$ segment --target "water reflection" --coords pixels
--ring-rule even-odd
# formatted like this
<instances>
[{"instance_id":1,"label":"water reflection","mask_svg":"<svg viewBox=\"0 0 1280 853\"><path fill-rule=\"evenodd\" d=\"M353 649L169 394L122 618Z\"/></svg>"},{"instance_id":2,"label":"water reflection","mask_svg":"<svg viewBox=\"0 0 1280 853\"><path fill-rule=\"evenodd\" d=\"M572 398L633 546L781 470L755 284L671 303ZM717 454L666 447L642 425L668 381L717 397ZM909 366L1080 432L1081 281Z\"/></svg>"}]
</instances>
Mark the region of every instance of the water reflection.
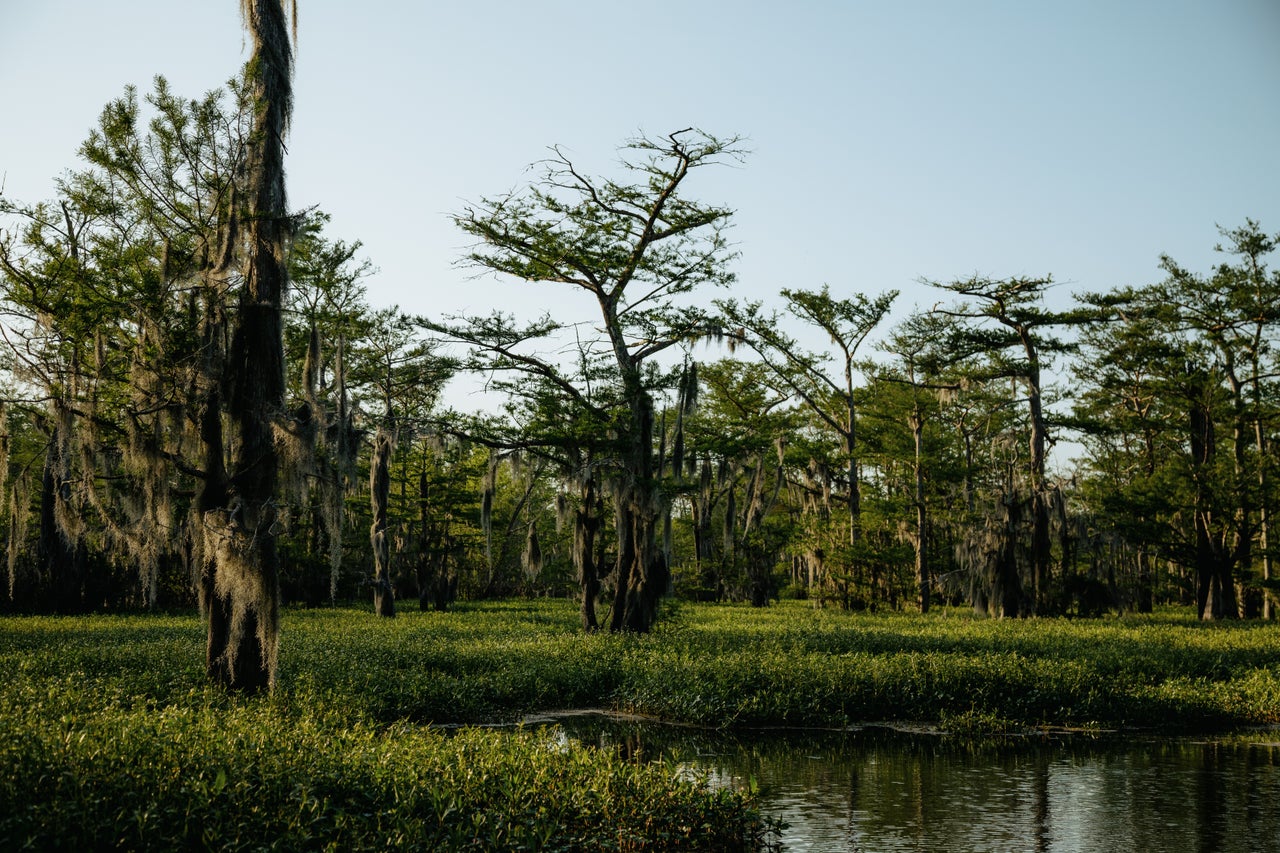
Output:
<instances>
[{"instance_id":1,"label":"water reflection","mask_svg":"<svg viewBox=\"0 0 1280 853\"><path fill-rule=\"evenodd\" d=\"M873 728L844 733L804 732L719 733L590 714L575 714L539 722L556 726L561 734L640 760L672 759L693 772L705 772L714 785L759 785L765 810L787 821L783 849L794 851L1127 851L1280 852L1280 744L1273 738L1207 740L1100 737L1065 735L978 741Z\"/></svg>"}]
</instances>

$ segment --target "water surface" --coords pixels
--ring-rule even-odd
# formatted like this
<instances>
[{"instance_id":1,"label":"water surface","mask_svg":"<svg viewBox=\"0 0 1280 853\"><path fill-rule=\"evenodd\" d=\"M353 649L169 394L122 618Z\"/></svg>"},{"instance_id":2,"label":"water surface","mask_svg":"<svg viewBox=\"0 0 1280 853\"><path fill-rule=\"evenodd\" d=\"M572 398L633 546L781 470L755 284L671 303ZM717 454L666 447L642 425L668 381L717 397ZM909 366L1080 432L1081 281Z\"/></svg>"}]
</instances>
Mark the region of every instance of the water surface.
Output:
<instances>
[{"instance_id":1,"label":"water surface","mask_svg":"<svg viewBox=\"0 0 1280 853\"><path fill-rule=\"evenodd\" d=\"M1200 853L1280 853L1280 733L1248 737L1179 739L1061 734L979 740L871 727L849 732L756 732L728 734L597 714L567 714L530 722L555 727L558 734L638 759L672 761L692 773L706 773L712 785L757 786L765 812L787 822L782 838L785 851L809 851L1196 851Z\"/></svg>"}]
</instances>

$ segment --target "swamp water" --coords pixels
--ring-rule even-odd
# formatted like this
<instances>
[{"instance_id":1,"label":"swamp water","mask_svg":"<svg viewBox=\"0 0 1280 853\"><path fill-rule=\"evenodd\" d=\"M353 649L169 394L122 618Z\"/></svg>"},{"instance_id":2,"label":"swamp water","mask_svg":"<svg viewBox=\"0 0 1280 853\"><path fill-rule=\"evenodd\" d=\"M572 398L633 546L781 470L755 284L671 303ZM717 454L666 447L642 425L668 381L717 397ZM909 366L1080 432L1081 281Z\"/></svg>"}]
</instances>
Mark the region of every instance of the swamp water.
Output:
<instances>
[{"instance_id":1,"label":"swamp water","mask_svg":"<svg viewBox=\"0 0 1280 853\"><path fill-rule=\"evenodd\" d=\"M599 713L581 712L529 718L525 727L552 726L555 737L570 738L638 760L666 760L691 773L705 773L712 785L756 786L765 813L785 821L784 851L1110 851L1190 851L1219 853L1280 851L1280 734L1223 738L1158 738L1142 736L1059 734L977 740L872 727L845 732L789 731L715 732Z\"/></svg>"}]
</instances>

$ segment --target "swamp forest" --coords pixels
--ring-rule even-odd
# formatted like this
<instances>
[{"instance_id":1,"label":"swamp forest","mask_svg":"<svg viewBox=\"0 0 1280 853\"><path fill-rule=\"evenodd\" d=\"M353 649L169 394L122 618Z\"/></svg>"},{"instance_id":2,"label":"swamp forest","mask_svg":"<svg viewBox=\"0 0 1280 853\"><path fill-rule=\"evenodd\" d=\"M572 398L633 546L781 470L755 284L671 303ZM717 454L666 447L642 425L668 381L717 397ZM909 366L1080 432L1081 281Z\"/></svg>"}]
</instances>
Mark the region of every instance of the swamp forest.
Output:
<instances>
[{"instance_id":1,"label":"swamp forest","mask_svg":"<svg viewBox=\"0 0 1280 853\"><path fill-rule=\"evenodd\" d=\"M0 691L2 840L29 844L253 847L269 836L285 848L469 846L479 849L754 849L776 830L745 792L573 746L550 752L533 733L435 729L569 707L607 707L700 726L846 726L870 720L913 721L959 733L1114 727L1207 731L1280 724L1280 661L1275 624L1280 272L1269 267L1280 239L1251 218L1204 235L1221 253L1213 269L1184 268L1173 245L1147 283L1069 294L1049 274L928 281L937 300L898 319L895 292L848 282L797 284L764 303L735 297L733 210L698 199L700 173L751 161L746 140L691 128L623 141L615 175L589 175L560 147L536 164L527 186L472 201L450 216L469 246L460 262L476 273L580 303L592 322L490 311L431 317L376 303L358 236L332 234L324 210L289 208L284 179L294 38L283 2L243 0L252 58L223 89L191 98L164 81L109 102L50 201L0 198L0 526L6 538L0 657L12 678ZM446 404L449 382L478 382L494 405L468 412Z\"/></svg>"}]
</instances>

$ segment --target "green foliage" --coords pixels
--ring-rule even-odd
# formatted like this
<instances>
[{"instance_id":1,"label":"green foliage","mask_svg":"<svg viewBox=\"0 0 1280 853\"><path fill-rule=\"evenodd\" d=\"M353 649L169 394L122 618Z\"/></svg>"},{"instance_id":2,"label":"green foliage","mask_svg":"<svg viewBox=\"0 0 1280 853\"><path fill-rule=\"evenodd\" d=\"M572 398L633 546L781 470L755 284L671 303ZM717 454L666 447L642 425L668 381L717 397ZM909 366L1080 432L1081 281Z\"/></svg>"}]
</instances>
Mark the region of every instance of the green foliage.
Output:
<instances>
[{"instance_id":1,"label":"green foliage","mask_svg":"<svg viewBox=\"0 0 1280 853\"><path fill-rule=\"evenodd\" d=\"M551 742L545 735L472 729L449 733L427 727L377 727L363 721L347 722L328 709L296 712L263 702L232 707L197 694L188 702L155 709L114 703L86 709L81 692L10 695L0 723L6 730L0 753L6 814L0 817L0 840L6 848L35 847L162 849L215 847L219 849L342 850L373 849L642 850L653 849L742 850L760 830L755 813L744 807L745 795L730 791L709 792L660 765L629 764L611 753Z\"/></svg>"},{"instance_id":2,"label":"green foliage","mask_svg":"<svg viewBox=\"0 0 1280 853\"><path fill-rule=\"evenodd\" d=\"M764 826L744 792L708 789L668 765L627 763L619 756L525 731L445 730L402 720L389 725L377 719L426 713L444 717L457 707L470 714L578 698L605 685L587 680L576 694L563 691L560 681L611 662L590 647L575 653L574 614L562 608L505 605L465 614L408 614L394 623L372 624L366 614L347 611L289 613L283 664L294 675L273 698L233 698L204 686L198 662L202 633L192 617L27 618L5 621L0 636L0 663L11 675L0 691L0 847L273 849L748 850L763 838ZM380 681L400 686L380 700ZM617 638L600 638L600 646L617 645Z\"/></svg>"},{"instance_id":3,"label":"green foliage","mask_svg":"<svg viewBox=\"0 0 1280 853\"><path fill-rule=\"evenodd\" d=\"M776 306L705 298L734 281L730 210L685 196L693 169L742 160L742 141L690 130L625 143L617 178L593 178L557 148L537 166L531 186L469 205L452 218L475 242L462 261L480 272L577 293L599 312L594 333L558 315L415 318L367 302L365 281L376 270L359 243L332 238L318 209L292 213L284 336L288 399L271 426L284 471L281 588L286 601L312 604L367 596L373 561L369 480L372 435L394 435L384 506L390 582L399 596L442 608L454 599L583 591L583 626L595 627L594 605L615 599L610 628L647 629L666 589L691 598L767 601L777 589L854 609L925 609L941 600L1010 615L1141 610L1178 601L1214 618L1275 614L1275 440L1280 415L1274 335L1280 316L1280 271L1267 266L1280 240L1252 220L1221 232L1223 262L1199 273L1163 256L1159 282L1059 300L1050 278L968 278L941 285L955 299L915 313L880 338L898 291L784 288ZM4 611L55 612L192 605L194 504L221 491L208 487L234 446L225 396L260 384L225 381L239 317L237 254L258 217L244 214L252 142L257 60L247 74L200 98L180 97L159 77L150 93L129 89L106 105L52 202L28 205L0 196L0 307L8 319L0 353L0 529L8 533ZM505 398L501 414L438 412L440 385L459 367L483 373L487 390ZM694 364L694 341L750 347L752 358ZM1055 472L1048 454L1053 441L1073 439L1087 451L1070 472ZM527 467L485 480L489 450ZM541 570L524 569L519 555L531 529L539 542ZM1065 390L1049 383L1055 365L1074 377Z\"/></svg>"},{"instance_id":4,"label":"green foliage","mask_svg":"<svg viewBox=\"0 0 1280 853\"><path fill-rule=\"evenodd\" d=\"M1107 314L1108 323L1084 337L1089 363L1075 404L1090 453L1082 465L1088 507L1135 550L1159 557L1189 574L1198 608L1208 619L1257 614L1263 607L1263 591L1271 574L1270 519L1274 514L1274 431L1278 411L1274 338L1280 315L1280 272L1267 268L1280 238L1263 232L1257 222L1248 219L1242 228L1219 230L1225 244L1216 248L1230 257L1207 275L1193 273L1165 255L1160 266L1168 276L1161 283L1082 296Z\"/></svg>"},{"instance_id":5,"label":"green foliage","mask_svg":"<svg viewBox=\"0 0 1280 853\"><path fill-rule=\"evenodd\" d=\"M791 599L764 610L737 605L672 604L651 636L581 635L573 602L561 600L460 603L450 612L405 612L395 621L371 621L364 610L286 610L278 702L283 707L329 707L362 719L385 722L473 723L516 718L523 713L569 707L616 707L706 725L833 725L880 720L934 722L971 711L1033 726L1122 725L1192 729L1280 722L1280 659L1273 626L1258 623L1200 624L1190 613L1085 620L992 621L945 609L936 614L844 613ZM187 702L191 691L202 690L202 629L194 615L72 618L12 617L0 622L0 668L18 674L12 688L27 682L155 706Z\"/></svg>"},{"instance_id":6,"label":"green foliage","mask_svg":"<svg viewBox=\"0 0 1280 853\"><path fill-rule=\"evenodd\" d=\"M573 602L545 600L460 605L451 613L404 612L394 621L373 621L366 610L285 611L279 687L274 696L248 699L209 688L200 663L204 632L195 616L11 617L0 622L0 819L0 847L158 849L185 847L312 849L750 850L766 831L746 792L708 790L669 764L627 764L619 756L521 730L444 729L427 723L495 721L533 710L609 706L706 726L835 726L881 721L934 723L958 735L1025 730L1037 726L1200 730L1280 723L1280 656L1271 624L1202 624L1190 613L1089 620L987 620L953 612L851 615L790 600L770 608L681 604L649 635L580 634Z\"/></svg>"},{"instance_id":7,"label":"green foliage","mask_svg":"<svg viewBox=\"0 0 1280 853\"><path fill-rule=\"evenodd\" d=\"M453 217L456 225L478 241L465 262L477 269L528 282L562 285L593 303L600 324L591 335L550 314L528 322L496 311L487 316L456 316L441 322L422 319L424 327L469 350L463 367L486 376L486 387L511 394L508 412L515 427L470 436L500 449L526 451L546 459L567 487L597 480L613 498L617 541L615 604L609 630L648 631L670 579L669 562L657 541L668 513L660 441L655 448L655 396L676 389L678 373L661 367L656 357L668 350L722 331L719 320L684 297L704 286L728 286L735 278L728 266L736 253L725 235L732 211L686 199L683 184L694 169L741 158L738 138L720 139L689 127L661 139L637 138L623 146L622 167L633 183L589 177L558 148L540 165L541 177L529 188L498 198L484 198ZM582 571L584 625L594 627L595 578ZM574 564L585 565L580 550Z\"/></svg>"}]
</instances>

